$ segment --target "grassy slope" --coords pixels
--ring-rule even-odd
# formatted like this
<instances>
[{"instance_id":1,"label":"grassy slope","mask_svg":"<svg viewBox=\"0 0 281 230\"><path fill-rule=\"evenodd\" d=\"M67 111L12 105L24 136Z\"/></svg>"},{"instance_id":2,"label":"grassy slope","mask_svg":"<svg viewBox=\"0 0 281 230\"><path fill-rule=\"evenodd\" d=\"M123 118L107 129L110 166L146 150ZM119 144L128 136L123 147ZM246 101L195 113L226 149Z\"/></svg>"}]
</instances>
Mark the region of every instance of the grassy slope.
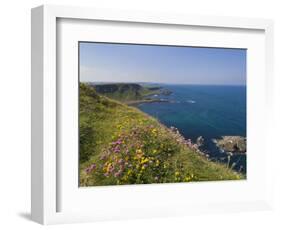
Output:
<instances>
[{"instance_id":1,"label":"grassy slope","mask_svg":"<svg viewBox=\"0 0 281 230\"><path fill-rule=\"evenodd\" d=\"M221 164L211 162L199 154L193 149L183 144L180 137L161 124L155 119L145 114L137 109L99 95L91 87L81 84L80 87L80 186L102 185L125 184L154 183L179 182L210 180L242 179L243 176L227 168Z\"/></svg>"}]
</instances>

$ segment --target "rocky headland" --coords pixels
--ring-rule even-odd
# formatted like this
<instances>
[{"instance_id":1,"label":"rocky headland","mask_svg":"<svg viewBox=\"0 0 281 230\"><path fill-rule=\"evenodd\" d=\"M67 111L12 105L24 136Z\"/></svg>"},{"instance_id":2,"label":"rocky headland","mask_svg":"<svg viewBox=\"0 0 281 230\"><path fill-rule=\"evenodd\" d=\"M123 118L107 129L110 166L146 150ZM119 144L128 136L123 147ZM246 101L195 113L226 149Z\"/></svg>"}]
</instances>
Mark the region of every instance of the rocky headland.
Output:
<instances>
[{"instance_id":1,"label":"rocky headland","mask_svg":"<svg viewBox=\"0 0 281 230\"><path fill-rule=\"evenodd\" d=\"M213 139L213 141L219 149L223 152L229 153L232 154L246 154L246 138L241 136L222 136L222 138L220 139Z\"/></svg>"}]
</instances>

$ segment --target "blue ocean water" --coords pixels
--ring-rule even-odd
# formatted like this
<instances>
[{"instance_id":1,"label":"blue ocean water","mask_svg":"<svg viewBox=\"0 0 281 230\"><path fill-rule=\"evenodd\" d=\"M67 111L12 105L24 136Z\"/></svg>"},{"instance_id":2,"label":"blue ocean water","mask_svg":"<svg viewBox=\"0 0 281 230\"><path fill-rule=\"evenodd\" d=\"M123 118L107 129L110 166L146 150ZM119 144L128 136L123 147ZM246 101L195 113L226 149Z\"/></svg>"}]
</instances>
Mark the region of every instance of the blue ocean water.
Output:
<instances>
[{"instance_id":1,"label":"blue ocean water","mask_svg":"<svg viewBox=\"0 0 281 230\"><path fill-rule=\"evenodd\" d=\"M169 99L170 103L146 103L138 105L139 109L152 116L157 118L159 121L169 127L172 126L176 127L186 139L190 139L195 142L199 136L203 136L205 143L202 150L209 154L214 160L223 161L225 162L225 156L223 156L212 141L213 138L219 138L222 136L228 135L232 136L237 135L246 137L246 86L219 86L185 85L174 85L162 84L161 87L168 89L173 93L167 96L161 95L154 95L155 98ZM243 167L243 171L246 172L246 156L241 158L233 157L232 161L236 163L236 169L240 168L241 164Z\"/></svg>"}]
</instances>

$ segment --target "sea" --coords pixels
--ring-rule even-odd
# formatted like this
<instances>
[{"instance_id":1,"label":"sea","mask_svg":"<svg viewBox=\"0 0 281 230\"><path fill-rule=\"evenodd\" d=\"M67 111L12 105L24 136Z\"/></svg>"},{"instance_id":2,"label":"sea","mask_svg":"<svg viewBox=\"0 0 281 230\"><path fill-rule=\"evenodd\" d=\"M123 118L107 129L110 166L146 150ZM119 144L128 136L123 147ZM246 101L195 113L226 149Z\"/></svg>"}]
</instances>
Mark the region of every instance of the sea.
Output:
<instances>
[{"instance_id":1,"label":"sea","mask_svg":"<svg viewBox=\"0 0 281 230\"><path fill-rule=\"evenodd\" d=\"M210 157L212 161L222 162L227 164L235 170L246 173L246 154L233 155L230 160L227 154L218 149L213 140L226 136L241 136L246 137L246 86L191 85L183 85L157 84L161 87L169 90L173 93L169 95L152 95L153 98L169 100L165 102L145 103L137 105L140 110L158 119L160 122L168 127L175 126L186 139L190 139L195 143L198 137L201 136L204 138L204 143L199 149Z\"/></svg>"}]
</instances>

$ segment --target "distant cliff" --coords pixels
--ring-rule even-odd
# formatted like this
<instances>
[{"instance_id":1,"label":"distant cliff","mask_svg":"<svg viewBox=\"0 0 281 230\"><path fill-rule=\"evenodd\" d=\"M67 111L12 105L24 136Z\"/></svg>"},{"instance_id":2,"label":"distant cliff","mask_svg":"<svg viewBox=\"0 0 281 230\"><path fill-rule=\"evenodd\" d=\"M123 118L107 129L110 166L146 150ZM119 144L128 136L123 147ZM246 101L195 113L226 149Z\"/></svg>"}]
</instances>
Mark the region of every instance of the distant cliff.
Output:
<instances>
[{"instance_id":1,"label":"distant cliff","mask_svg":"<svg viewBox=\"0 0 281 230\"><path fill-rule=\"evenodd\" d=\"M148 96L154 95L158 95L160 94L167 95L171 93L170 91L161 87L151 86L144 86L140 84L132 83L111 83L109 84L90 84L91 86L95 88L96 92L103 95L116 100L131 103L129 102L146 101L148 102L153 101L158 101L158 99L152 99Z\"/></svg>"}]
</instances>

